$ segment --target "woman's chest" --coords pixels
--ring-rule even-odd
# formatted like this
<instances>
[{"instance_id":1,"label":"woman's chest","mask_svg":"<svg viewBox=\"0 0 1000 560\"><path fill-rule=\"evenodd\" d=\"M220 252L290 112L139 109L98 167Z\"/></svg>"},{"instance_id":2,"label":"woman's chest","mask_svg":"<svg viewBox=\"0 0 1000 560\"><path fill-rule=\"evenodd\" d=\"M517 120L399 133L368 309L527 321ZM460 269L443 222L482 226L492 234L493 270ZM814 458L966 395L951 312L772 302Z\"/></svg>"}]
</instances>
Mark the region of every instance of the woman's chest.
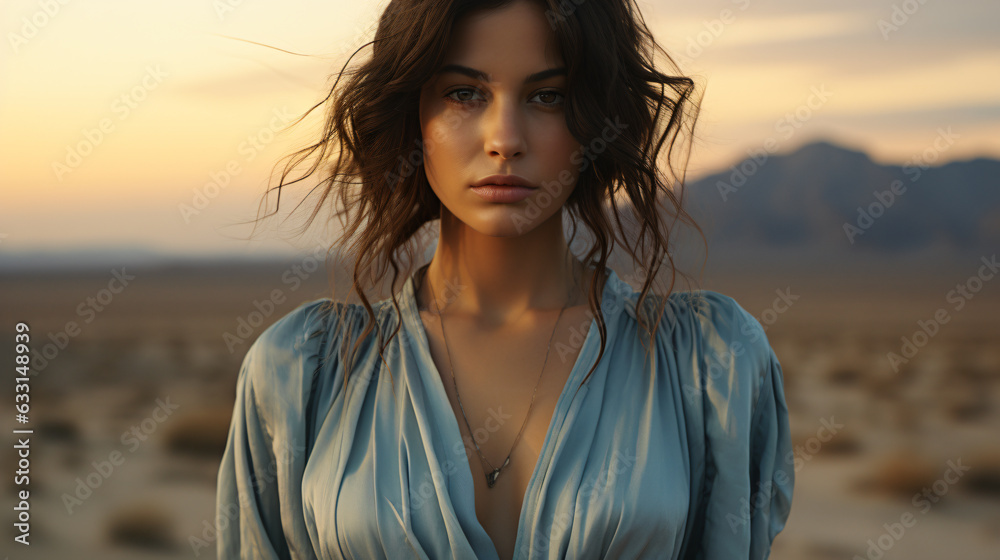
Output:
<instances>
[{"instance_id":1,"label":"woman's chest","mask_svg":"<svg viewBox=\"0 0 1000 560\"><path fill-rule=\"evenodd\" d=\"M574 345L568 329L557 330L548 338L532 334L489 335L464 331L455 339L445 339L433 320L426 323L430 348L462 439L464 452L473 482L477 519L493 542L502 560L513 556L523 504L535 471L544 467L543 449L552 425L561 421L556 413L560 398L566 389L584 338ZM559 322L569 328L577 315L571 313Z\"/></svg>"},{"instance_id":2,"label":"woman's chest","mask_svg":"<svg viewBox=\"0 0 1000 560\"><path fill-rule=\"evenodd\" d=\"M692 485L682 416L672 407L677 397L668 390L642 381L642 373L630 374L622 364L612 373L602 361L587 387L577 395L571 390L560 400L564 386L574 377L573 390L592 364L581 364L582 372L571 376L577 353L560 360L554 346L532 404L531 395L497 386L490 390L476 390L477 384L463 385L460 366L456 366L459 393L446 369L434 384L435 372L415 369L412 362L393 363L397 393L391 392L387 371L375 374L366 391L353 393L342 405L348 409L345 422L337 421L332 413L321 425L303 482L307 521L331 558L406 558L421 550L428 557L492 557L529 559L547 557L552 546L563 552L558 557L600 558L615 550L630 558L644 558L643 553L628 554L630 540L653 547L645 550L669 550L684 531ZM491 467L479 456L480 451L497 468L510 452L510 461L490 489L485 478ZM519 551L514 550L519 521L525 526ZM510 405L521 395L520 409Z\"/></svg>"}]
</instances>

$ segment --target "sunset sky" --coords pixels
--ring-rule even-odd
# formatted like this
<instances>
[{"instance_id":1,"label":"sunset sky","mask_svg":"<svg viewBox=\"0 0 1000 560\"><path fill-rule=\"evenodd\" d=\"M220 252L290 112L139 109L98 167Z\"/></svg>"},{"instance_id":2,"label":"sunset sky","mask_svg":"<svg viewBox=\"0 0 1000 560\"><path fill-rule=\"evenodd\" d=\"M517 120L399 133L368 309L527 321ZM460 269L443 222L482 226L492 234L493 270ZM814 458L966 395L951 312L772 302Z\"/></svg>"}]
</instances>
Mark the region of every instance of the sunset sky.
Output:
<instances>
[{"instance_id":1,"label":"sunset sky","mask_svg":"<svg viewBox=\"0 0 1000 560\"><path fill-rule=\"evenodd\" d=\"M349 52L369 39L384 2L221 0L127 1L7 0L0 5L0 179L0 252L129 244L188 254L224 251L240 253L305 246L309 241L245 240L250 228L228 225L254 218L273 163L317 134L317 118L276 137L271 133L323 97L329 75L339 69ZM809 3L789 0L660 0L638 2L656 38L706 89L690 172L694 177L732 164L773 137L784 152L811 140L826 139L870 153L877 161L903 163L921 155L944 130L958 138L935 163L981 156L1000 157L1000 3L984 0L846 0ZM229 181L196 214L183 214L180 204L192 205L213 176ZM226 38L234 37L316 56L301 57ZM304 191L282 196L282 210L291 209Z\"/></svg>"}]
</instances>

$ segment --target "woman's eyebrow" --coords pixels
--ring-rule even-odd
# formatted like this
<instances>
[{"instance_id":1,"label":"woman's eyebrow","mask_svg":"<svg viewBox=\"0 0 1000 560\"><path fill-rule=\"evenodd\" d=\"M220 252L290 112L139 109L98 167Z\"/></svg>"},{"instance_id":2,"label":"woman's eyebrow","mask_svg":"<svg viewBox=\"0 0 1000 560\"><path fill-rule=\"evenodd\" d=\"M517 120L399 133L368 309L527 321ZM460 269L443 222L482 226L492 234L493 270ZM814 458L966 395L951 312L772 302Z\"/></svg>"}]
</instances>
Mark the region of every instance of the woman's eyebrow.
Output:
<instances>
[{"instance_id":1,"label":"woman's eyebrow","mask_svg":"<svg viewBox=\"0 0 1000 560\"><path fill-rule=\"evenodd\" d=\"M442 74L450 72L458 73L481 81L491 82L493 77L482 71L457 64L447 64L440 69L437 73ZM531 83L543 80L556 75L566 75L566 67L558 67L545 70L529 75L525 80L525 84Z\"/></svg>"}]
</instances>

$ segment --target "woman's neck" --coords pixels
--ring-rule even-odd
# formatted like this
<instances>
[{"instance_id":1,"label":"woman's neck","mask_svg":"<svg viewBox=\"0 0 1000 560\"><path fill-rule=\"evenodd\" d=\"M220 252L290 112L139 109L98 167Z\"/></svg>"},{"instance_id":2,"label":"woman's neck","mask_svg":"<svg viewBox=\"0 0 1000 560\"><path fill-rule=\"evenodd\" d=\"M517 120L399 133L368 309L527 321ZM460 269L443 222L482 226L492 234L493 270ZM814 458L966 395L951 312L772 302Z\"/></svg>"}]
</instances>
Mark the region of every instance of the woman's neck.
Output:
<instances>
[{"instance_id":1,"label":"woman's neck","mask_svg":"<svg viewBox=\"0 0 1000 560\"><path fill-rule=\"evenodd\" d=\"M421 308L448 314L473 315L486 324L500 325L532 312L544 312L587 303L588 274L584 274L585 267L569 250L563 234L561 219L549 220L521 237L498 237L483 235L452 218L443 218L437 250L421 279L418 300ZM431 301L430 293L435 293L435 301Z\"/></svg>"}]
</instances>

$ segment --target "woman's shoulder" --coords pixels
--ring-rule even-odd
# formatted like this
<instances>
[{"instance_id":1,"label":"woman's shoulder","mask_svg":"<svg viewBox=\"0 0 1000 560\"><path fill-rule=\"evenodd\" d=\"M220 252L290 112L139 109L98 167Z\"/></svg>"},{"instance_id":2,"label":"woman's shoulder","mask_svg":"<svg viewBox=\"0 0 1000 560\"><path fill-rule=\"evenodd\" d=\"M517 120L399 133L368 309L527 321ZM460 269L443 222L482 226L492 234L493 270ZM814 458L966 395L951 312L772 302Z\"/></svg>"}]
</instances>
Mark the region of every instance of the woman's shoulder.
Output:
<instances>
[{"instance_id":1,"label":"woman's shoulder","mask_svg":"<svg viewBox=\"0 0 1000 560\"><path fill-rule=\"evenodd\" d=\"M297 354L317 349L324 336L329 333L330 319L343 312L341 307L329 298L320 298L302 303L266 327L251 345L247 353L248 358L273 362L291 360Z\"/></svg>"},{"instance_id":2,"label":"woman's shoulder","mask_svg":"<svg viewBox=\"0 0 1000 560\"><path fill-rule=\"evenodd\" d=\"M706 391L732 399L742 399L754 409L776 361L773 350L760 321L731 296L713 290L700 289L684 291L674 291L667 295L665 307L662 296L654 296L644 309L653 316L663 308L657 327L656 340L662 351L691 353L681 363L697 363L700 367L687 371L693 377L684 381L689 395L702 394Z\"/></svg>"},{"instance_id":3,"label":"woman's shoulder","mask_svg":"<svg viewBox=\"0 0 1000 560\"><path fill-rule=\"evenodd\" d=\"M356 329L368 313L361 304L337 301L329 297L323 297L302 303L264 329L248 350L248 354L252 353L275 360L289 359L302 354L314 354L329 346L329 342L341 337L347 331ZM372 304L376 314L381 315L384 311L384 300Z\"/></svg>"},{"instance_id":4,"label":"woman's shoulder","mask_svg":"<svg viewBox=\"0 0 1000 560\"><path fill-rule=\"evenodd\" d=\"M755 316L748 311L733 297L713 290L700 289L690 291L674 292L669 295L671 309L678 315L684 314L698 327L697 334L710 342L725 342L734 353L743 349L759 351L769 347L764 327Z\"/></svg>"},{"instance_id":5,"label":"woman's shoulder","mask_svg":"<svg viewBox=\"0 0 1000 560\"><path fill-rule=\"evenodd\" d=\"M240 374L248 388L252 388L259 405L266 409L269 402L276 406L283 406L308 399L322 371L334 371L331 361L336 354L336 348L345 330L350 330L357 322L357 305L335 301L328 296L304 302L276 320L262 331L249 347L243 361Z\"/></svg>"},{"instance_id":6,"label":"woman's shoulder","mask_svg":"<svg viewBox=\"0 0 1000 560\"><path fill-rule=\"evenodd\" d=\"M255 397L259 401L286 394L307 383L307 378L320 368L321 353L325 342L329 337L329 325L339 309L327 298L321 298L300 304L265 328L250 345L243 360L240 375L247 387L252 387Z\"/></svg>"},{"instance_id":7,"label":"woman's shoulder","mask_svg":"<svg viewBox=\"0 0 1000 560\"><path fill-rule=\"evenodd\" d=\"M701 497L707 499L705 532L701 544L712 558L736 557L735 547L740 547L742 557L764 558L775 535L783 528L791 507L794 479L788 411L784 395L782 370L760 321L732 297L712 290L697 290L670 294L667 308L671 314L658 328L673 332L661 339L660 351L676 353L674 374L679 377L683 403L704 460Z\"/></svg>"},{"instance_id":8,"label":"woman's shoulder","mask_svg":"<svg viewBox=\"0 0 1000 560\"><path fill-rule=\"evenodd\" d=\"M340 376L339 368L334 367L343 340L355 341L369 322L368 312L362 304L337 301L327 296L302 303L264 329L248 348L241 371L258 391L264 387L280 400L294 396L287 391L309 390L321 371ZM384 315L391 311L383 300L373 304L373 309L381 323L386 323Z\"/></svg>"},{"instance_id":9,"label":"woman's shoulder","mask_svg":"<svg viewBox=\"0 0 1000 560\"><path fill-rule=\"evenodd\" d=\"M655 318L662 307L657 334L658 338L667 339L672 336L687 336L702 343L717 347L720 342L737 354L744 350L761 352L770 349L763 325L733 297L713 290L699 289L683 291L670 291L663 306L664 297L660 294L649 294L643 306L644 316ZM638 292L633 291L629 296L632 300L627 306L629 313L635 318Z\"/></svg>"}]
</instances>

